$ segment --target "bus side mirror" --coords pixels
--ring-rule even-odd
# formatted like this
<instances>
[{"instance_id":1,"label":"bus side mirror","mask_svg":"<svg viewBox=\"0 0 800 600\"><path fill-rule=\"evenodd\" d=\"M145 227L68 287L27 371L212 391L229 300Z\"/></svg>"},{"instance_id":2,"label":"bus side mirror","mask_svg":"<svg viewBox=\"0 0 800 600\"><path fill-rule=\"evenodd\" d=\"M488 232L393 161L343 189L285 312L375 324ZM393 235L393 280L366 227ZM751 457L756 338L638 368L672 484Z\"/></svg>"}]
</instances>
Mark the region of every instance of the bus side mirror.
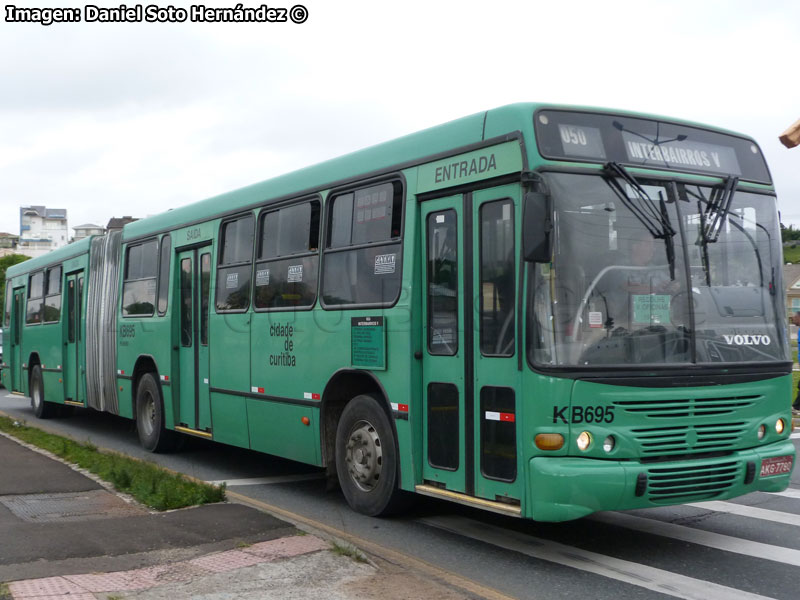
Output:
<instances>
[{"instance_id":1,"label":"bus side mirror","mask_svg":"<svg viewBox=\"0 0 800 600\"><path fill-rule=\"evenodd\" d=\"M523 229L523 256L525 261L540 263L550 263L552 254L551 243L552 218L550 212L548 195L538 192L527 192L524 196Z\"/></svg>"}]
</instances>

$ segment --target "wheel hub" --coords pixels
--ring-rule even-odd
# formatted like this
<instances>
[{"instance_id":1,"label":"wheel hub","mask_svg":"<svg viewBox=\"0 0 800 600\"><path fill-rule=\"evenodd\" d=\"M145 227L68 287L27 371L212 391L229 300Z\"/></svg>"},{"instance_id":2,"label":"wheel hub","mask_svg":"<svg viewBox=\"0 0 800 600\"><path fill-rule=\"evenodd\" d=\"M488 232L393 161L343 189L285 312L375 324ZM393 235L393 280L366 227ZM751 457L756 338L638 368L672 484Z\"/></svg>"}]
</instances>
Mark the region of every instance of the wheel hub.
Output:
<instances>
[{"instance_id":1,"label":"wheel hub","mask_svg":"<svg viewBox=\"0 0 800 600\"><path fill-rule=\"evenodd\" d=\"M382 451L380 438L372 425L366 421L359 421L353 428L348 439L346 455L346 460L350 477L358 487L364 491L371 491L379 482L382 470Z\"/></svg>"}]
</instances>

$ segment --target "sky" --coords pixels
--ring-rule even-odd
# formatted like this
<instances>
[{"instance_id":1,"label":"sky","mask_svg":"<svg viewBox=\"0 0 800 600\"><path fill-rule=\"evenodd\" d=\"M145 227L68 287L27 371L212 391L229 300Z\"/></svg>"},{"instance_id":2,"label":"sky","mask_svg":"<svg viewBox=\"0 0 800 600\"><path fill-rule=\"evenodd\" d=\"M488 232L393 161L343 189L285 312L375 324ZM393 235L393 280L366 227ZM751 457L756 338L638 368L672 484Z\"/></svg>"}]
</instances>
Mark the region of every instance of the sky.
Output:
<instances>
[{"instance_id":1,"label":"sky","mask_svg":"<svg viewBox=\"0 0 800 600\"><path fill-rule=\"evenodd\" d=\"M0 231L19 233L19 206L34 205L68 209L69 227L90 223L105 225L110 217L151 215L482 110L519 101L551 102L624 109L686 119L735 130L754 137L765 154L775 182L783 222L800 227L800 148L787 150L777 137L800 117L800 81L795 68L800 52L800 4L796 1L695 0L582 2L408 0L404 2L299 0L308 9L305 23L56 23L49 25L7 22L6 4L0 22ZM17 2L19 8L76 7L84 14L85 2ZM236 2L206 1L204 7L236 7ZM278 0L269 7L291 8L296 0ZM119 7L120 2L95 2L94 6Z\"/></svg>"}]
</instances>

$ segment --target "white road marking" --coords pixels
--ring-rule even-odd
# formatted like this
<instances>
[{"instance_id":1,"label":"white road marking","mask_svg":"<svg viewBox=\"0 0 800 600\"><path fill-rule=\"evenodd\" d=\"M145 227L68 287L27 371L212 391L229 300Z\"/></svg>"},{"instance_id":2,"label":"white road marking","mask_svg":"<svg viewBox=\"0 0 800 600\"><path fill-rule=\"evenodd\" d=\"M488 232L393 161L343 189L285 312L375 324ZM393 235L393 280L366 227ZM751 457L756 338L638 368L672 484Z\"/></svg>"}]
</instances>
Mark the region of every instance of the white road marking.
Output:
<instances>
[{"instance_id":1,"label":"white road marking","mask_svg":"<svg viewBox=\"0 0 800 600\"><path fill-rule=\"evenodd\" d=\"M226 487L239 486L286 483L290 482L303 481L324 478L324 473L313 473L309 474L301 474L281 476L241 479L225 480L207 481L206 483L217 485L227 484Z\"/></svg>"},{"instance_id":2,"label":"white road marking","mask_svg":"<svg viewBox=\"0 0 800 600\"><path fill-rule=\"evenodd\" d=\"M687 504L687 506L692 506L698 508L764 520L800 527L800 515L732 503L728 502L714 501Z\"/></svg>"},{"instance_id":3,"label":"white road marking","mask_svg":"<svg viewBox=\"0 0 800 600\"><path fill-rule=\"evenodd\" d=\"M796 432L798 433L794 433L790 434L790 439L800 439L800 432Z\"/></svg>"},{"instance_id":4,"label":"white road marking","mask_svg":"<svg viewBox=\"0 0 800 600\"><path fill-rule=\"evenodd\" d=\"M690 600L763 600L767 597L660 569L592 552L489 525L465 518L444 516L419 519L421 523L543 560L567 566L679 598Z\"/></svg>"},{"instance_id":5,"label":"white road marking","mask_svg":"<svg viewBox=\"0 0 800 600\"><path fill-rule=\"evenodd\" d=\"M767 492L773 495L787 497L791 498L800 499L800 490L792 488L788 488L788 489L781 492Z\"/></svg>"},{"instance_id":6,"label":"white road marking","mask_svg":"<svg viewBox=\"0 0 800 600\"><path fill-rule=\"evenodd\" d=\"M680 540L699 545L753 557L758 557L780 563L796 566L800 566L800 550L751 541L731 536L701 530L681 525L620 513L598 513L588 518L596 521L664 537Z\"/></svg>"}]
</instances>

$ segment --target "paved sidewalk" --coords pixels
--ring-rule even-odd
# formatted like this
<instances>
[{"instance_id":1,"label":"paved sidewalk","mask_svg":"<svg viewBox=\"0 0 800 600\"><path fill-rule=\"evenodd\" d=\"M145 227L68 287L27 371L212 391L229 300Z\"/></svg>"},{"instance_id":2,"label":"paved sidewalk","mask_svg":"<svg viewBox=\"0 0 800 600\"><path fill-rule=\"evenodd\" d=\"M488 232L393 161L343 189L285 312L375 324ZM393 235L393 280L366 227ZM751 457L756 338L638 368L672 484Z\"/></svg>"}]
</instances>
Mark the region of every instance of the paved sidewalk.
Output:
<instances>
[{"instance_id":1,"label":"paved sidewalk","mask_svg":"<svg viewBox=\"0 0 800 600\"><path fill-rule=\"evenodd\" d=\"M0 433L0 583L0 600L103 600L129 598L144 600L170 600L193 598L364 600L377 597L393 600L433 597L444 600L475 597L376 558L377 564L354 549L333 551L332 543L297 529L294 525L242 504L222 503L161 513L153 512L45 452Z\"/></svg>"}]
</instances>

